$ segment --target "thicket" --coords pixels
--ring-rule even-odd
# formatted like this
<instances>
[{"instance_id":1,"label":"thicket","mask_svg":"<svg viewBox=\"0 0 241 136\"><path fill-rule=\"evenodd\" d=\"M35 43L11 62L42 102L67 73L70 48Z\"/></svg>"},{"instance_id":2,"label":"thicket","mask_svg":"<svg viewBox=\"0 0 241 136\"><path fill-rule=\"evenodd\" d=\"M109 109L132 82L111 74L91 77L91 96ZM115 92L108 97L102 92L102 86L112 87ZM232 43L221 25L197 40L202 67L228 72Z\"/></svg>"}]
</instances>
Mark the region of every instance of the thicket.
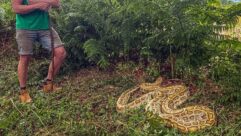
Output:
<instances>
[{"instance_id":1,"label":"thicket","mask_svg":"<svg viewBox=\"0 0 241 136\"><path fill-rule=\"evenodd\" d=\"M220 33L233 27L238 23L238 18L241 12L241 4L233 5L223 6L219 0L187 0L183 1L177 0L91 0L65 0L60 11L53 13L57 25L66 44L68 51L68 65L75 69L87 64L96 64L102 68L107 68L120 61L133 61L143 66L144 69L148 69L157 76L159 75L164 63L169 63L169 77L187 78L189 81L196 75L199 79L210 78L220 83L225 91L225 98L220 101L230 101L240 103L241 99L240 86L240 55L241 50L239 41L233 37ZM206 75L201 69L206 69Z\"/></svg>"}]
</instances>

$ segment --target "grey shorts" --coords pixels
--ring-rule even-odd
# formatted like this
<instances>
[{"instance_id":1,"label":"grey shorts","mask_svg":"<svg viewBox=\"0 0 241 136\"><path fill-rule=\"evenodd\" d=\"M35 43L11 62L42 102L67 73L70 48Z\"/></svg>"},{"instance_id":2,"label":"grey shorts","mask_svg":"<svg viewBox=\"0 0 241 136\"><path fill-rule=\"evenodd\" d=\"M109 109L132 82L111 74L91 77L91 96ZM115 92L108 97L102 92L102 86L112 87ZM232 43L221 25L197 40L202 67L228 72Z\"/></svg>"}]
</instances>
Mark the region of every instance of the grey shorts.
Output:
<instances>
[{"instance_id":1,"label":"grey shorts","mask_svg":"<svg viewBox=\"0 0 241 136\"><path fill-rule=\"evenodd\" d=\"M16 39L18 46L19 51L19 55L32 55L33 53L33 47L35 42L39 42L42 46L44 48L50 51L52 50L51 45L51 40L50 31L48 30L30 31L32 30L16 30ZM54 44L54 48L60 47L64 45L61 40L57 32L52 28L53 38Z\"/></svg>"}]
</instances>

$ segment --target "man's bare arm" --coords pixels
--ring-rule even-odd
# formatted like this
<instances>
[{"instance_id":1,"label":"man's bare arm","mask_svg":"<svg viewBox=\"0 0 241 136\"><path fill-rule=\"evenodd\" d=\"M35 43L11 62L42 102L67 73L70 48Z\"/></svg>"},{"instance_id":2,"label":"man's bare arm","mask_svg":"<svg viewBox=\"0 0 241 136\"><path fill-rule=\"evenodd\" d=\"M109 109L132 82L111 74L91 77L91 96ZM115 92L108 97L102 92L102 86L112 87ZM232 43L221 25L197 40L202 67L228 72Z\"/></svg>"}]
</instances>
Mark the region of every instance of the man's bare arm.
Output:
<instances>
[{"instance_id":1,"label":"man's bare arm","mask_svg":"<svg viewBox=\"0 0 241 136\"><path fill-rule=\"evenodd\" d=\"M45 11L47 11L50 5L47 3L45 3L41 2L43 3L38 3L30 5L22 5L22 1L24 0L12 0L12 7L14 12L18 14L26 14L33 11L37 9Z\"/></svg>"},{"instance_id":2,"label":"man's bare arm","mask_svg":"<svg viewBox=\"0 0 241 136\"><path fill-rule=\"evenodd\" d=\"M51 6L55 8L59 8L60 6L60 0L29 0L29 3L30 5L40 3L42 2L50 4Z\"/></svg>"}]
</instances>

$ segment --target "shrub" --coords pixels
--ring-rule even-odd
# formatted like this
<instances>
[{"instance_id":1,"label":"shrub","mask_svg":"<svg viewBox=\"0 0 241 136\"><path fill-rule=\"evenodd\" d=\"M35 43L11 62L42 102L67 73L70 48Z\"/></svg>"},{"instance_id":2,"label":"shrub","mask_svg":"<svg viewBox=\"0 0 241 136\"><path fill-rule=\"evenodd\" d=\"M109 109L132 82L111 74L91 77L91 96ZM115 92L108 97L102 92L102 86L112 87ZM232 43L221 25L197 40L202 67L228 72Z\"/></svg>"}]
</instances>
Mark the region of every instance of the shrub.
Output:
<instances>
[{"instance_id":1,"label":"shrub","mask_svg":"<svg viewBox=\"0 0 241 136\"><path fill-rule=\"evenodd\" d=\"M152 0L138 0L134 1L128 0L121 1L115 0L110 1L106 0L102 1L98 0L86 1L81 1L73 0L71 1L65 1L61 13L57 15L57 23L63 36L64 40L71 49L69 55L73 57L72 62L80 63L81 58L85 57L84 52L87 56L88 60L100 65L105 66L119 59L140 61L141 60L147 61L151 58L155 59L159 62L165 61L172 53L179 58L188 59L191 65L197 66L207 62L211 56L209 47L207 43L215 42L215 36L219 36L218 31L225 28L220 26L225 24L227 25L226 29L235 24L238 12L229 12L232 11L238 11L238 8L223 8L219 1L200 0L184 1L174 0L176 1Z\"/></svg>"},{"instance_id":2,"label":"shrub","mask_svg":"<svg viewBox=\"0 0 241 136\"><path fill-rule=\"evenodd\" d=\"M4 45L6 40L7 42L9 38L10 39L11 39L13 35L14 29L15 16L13 15L16 15L12 12L11 3L12 2L5 0L4 0L0 2L0 38L1 36L0 40L2 41L0 44L0 45Z\"/></svg>"}]
</instances>

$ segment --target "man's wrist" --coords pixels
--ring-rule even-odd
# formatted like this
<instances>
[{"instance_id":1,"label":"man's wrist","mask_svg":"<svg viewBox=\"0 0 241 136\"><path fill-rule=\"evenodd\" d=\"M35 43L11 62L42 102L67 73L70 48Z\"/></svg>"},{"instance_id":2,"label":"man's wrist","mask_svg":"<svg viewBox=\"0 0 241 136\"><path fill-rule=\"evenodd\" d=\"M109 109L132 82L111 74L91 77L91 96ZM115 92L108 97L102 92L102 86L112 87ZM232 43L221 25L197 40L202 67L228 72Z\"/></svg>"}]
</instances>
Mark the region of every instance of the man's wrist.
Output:
<instances>
[{"instance_id":1,"label":"man's wrist","mask_svg":"<svg viewBox=\"0 0 241 136\"><path fill-rule=\"evenodd\" d=\"M33 7L33 9L40 9L39 4L35 3L36 4L29 5Z\"/></svg>"}]
</instances>

